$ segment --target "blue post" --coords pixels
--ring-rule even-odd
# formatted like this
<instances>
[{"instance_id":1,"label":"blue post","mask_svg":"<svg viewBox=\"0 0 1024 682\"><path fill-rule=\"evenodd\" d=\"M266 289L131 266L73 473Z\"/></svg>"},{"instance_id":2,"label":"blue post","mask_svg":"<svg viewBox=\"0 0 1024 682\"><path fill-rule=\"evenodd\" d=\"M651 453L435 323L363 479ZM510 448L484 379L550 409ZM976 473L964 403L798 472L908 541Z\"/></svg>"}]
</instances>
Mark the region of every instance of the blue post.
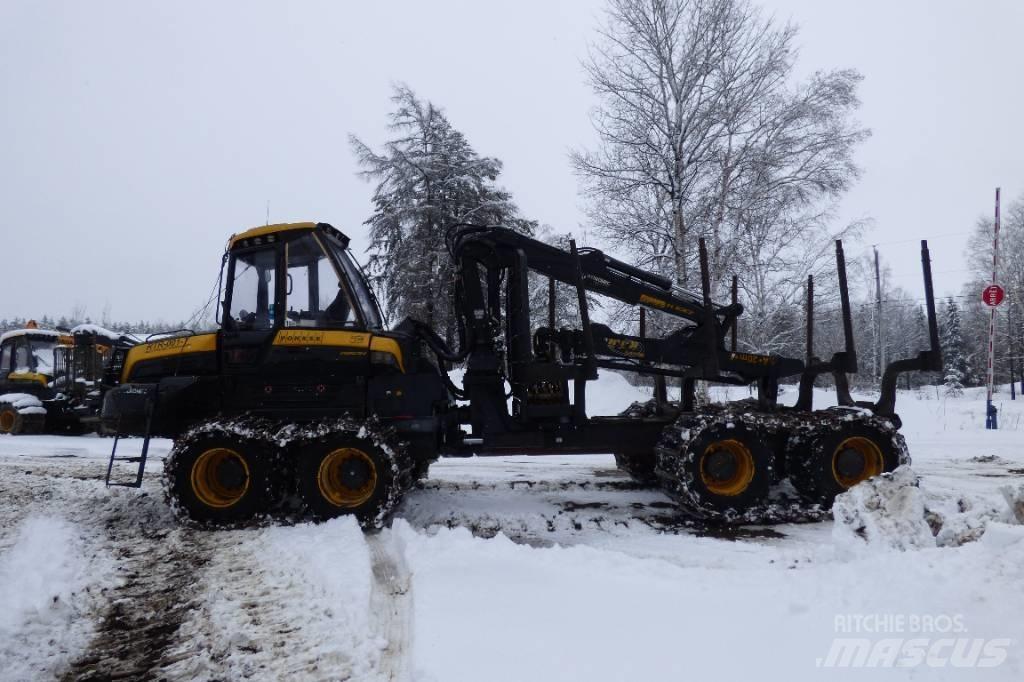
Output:
<instances>
[{"instance_id":1,"label":"blue post","mask_svg":"<svg viewBox=\"0 0 1024 682\"><path fill-rule=\"evenodd\" d=\"M998 428L997 414L998 410L990 400L987 401L986 416L986 429L991 430L997 430Z\"/></svg>"}]
</instances>

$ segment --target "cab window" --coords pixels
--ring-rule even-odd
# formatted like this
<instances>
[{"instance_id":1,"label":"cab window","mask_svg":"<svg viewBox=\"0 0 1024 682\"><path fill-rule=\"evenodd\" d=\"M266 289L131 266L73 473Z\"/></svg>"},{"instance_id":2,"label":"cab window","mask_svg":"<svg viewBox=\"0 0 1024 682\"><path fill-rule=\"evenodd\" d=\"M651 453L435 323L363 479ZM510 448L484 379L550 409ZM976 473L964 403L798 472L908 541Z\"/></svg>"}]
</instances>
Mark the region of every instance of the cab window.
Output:
<instances>
[{"instance_id":1,"label":"cab window","mask_svg":"<svg viewBox=\"0 0 1024 682\"><path fill-rule=\"evenodd\" d=\"M31 366L29 348L24 338L15 340L14 353L14 357L13 372L20 373L27 373L33 371Z\"/></svg>"},{"instance_id":2,"label":"cab window","mask_svg":"<svg viewBox=\"0 0 1024 682\"><path fill-rule=\"evenodd\" d=\"M231 286L231 300L228 314L234 327L240 330L268 330L274 326L274 309L276 270L276 251L272 249L263 249L258 251L239 254L234 261L234 274Z\"/></svg>"},{"instance_id":3,"label":"cab window","mask_svg":"<svg viewBox=\"0 0 1024 682\"><path fill-rule=\"evenodd\" d=\"M322 242L311 234L307 234L286 243L285 247L287 270L286 290L287 294L285 321L286 326L303 327L359 327L360 319L349 290L322 246Z\"/></svg>"},{"instance_id":4,"label":"cab window","mask_svg":"<svg viewBox=\"0 0 1024 682\"><path fill-rule=\"evenodd\" d=\"M48 339L32 338L30 350L32 357L32 364L35 372L46 375L53 375L54 371L55 351L57 344L55 340Z\"/></svg>"}]
</instances>

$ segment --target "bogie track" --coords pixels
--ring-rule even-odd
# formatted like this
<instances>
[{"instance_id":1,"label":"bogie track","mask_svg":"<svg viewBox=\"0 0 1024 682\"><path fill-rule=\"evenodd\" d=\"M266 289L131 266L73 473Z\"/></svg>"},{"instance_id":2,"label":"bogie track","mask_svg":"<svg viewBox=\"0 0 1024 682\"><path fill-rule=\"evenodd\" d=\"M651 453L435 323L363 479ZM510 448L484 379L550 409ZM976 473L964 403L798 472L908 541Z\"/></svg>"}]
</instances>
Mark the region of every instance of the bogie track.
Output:
<instances>
[{"instance_id":1,"label":"bogie track","mask_svg":"<svg viewBox=\"0 0 1024 682\"><path fill-rule=\"evenodd\" d=\"M683 511L705 521L752 524L819 520L827 515L835 496L858 482L910 462L905 443L892 421L860 408L835 408L812 412L782 408L772 411L758 410L755 402L744 402L708 406L696 412L683 414L665 430L653 456L655 472L663 489L678 502Z\"/></svg>"},{"instance_id":2,"label":"bogie track","mask_svg":"<svg viewBox=\"0 0 1024 682\"><path fill-rule=\"evenodd\" d=\"M413 482L413 461L392 430L373 422L344 417L329 421L304 424L274 421L255 417L242 417L228 420L210 420L194 426L180 436L165 461L163 485L169 504L180 519L194 525L217 526L247 525L274 514L321 520L347 514L354 515L365 529L381 527Z\"/></svg>"}]
</instances>

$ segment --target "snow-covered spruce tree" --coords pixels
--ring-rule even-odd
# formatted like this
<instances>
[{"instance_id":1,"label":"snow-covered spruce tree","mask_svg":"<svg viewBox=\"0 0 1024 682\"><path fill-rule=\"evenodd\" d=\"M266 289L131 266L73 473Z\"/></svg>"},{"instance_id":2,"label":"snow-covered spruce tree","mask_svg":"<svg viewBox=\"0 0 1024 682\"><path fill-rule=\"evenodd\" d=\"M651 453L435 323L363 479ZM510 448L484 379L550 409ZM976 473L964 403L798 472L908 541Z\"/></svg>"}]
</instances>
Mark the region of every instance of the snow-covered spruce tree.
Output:
<instances>
[{"instance_id":1,"label":"snow-covered spruce tree","mask_svg":"<svg viewBox=\"0 0 1024 682\"><path fill-rule=\"evenodd\" d=\"M940 335L944 364L944 383L946 395L957 396L961 394L970 372L965 350L962 328L962 321L960 309L954 299L950 296L943 306Z\"/></svg>"},{"instance_id":2,"label":"snow-covered spruce tree","mask_svg":"<svg viewBox=\"0 0 1024 682\"><path fill-rule=\"evenodd\" d=\"M389 125L392 136L378 153L353 135L349 139L362 170L360 175L376 184L373 196L374 213L365 221L370 229L368 276L381 297L389 322L412 317L427 323L451 344L455 337L456 323L449 290L455 272L444 238L459 223L502 225L530 234L537 224L520 217L509 193L495 184L503 166L497 158L480 156L437 106L421 99L406 86L397 86L392 99L394 106Z\"/></svg>"},{"instance_id":3,"label":"snow-covered spruce tree","mask_svg":"<svg viewBox=\"0 0 1024 682\"><path fill-rule=\"evenodd\" d=\"M708 239L716 297L725 295L731 274L741 273L742 300L751 314L747 318L748 343L758 350L775 350L776 339L785 345L793 335L786 329L757 329L785 317L798 306L807 274L832 267L830 208L857 176L852 150L869 134L852 119L860 75L852 70L818 72L803 82L794 79L796 27L778 25L744 0L609 0L606 24L585 68L600 102L592 117L601 142L596 149L574 153L571 160L582 179L592 221L614 245L629 253L636 264L674 278L682 287L698 288L697 239L702 236Z\"/></svg>"}]
</instances>

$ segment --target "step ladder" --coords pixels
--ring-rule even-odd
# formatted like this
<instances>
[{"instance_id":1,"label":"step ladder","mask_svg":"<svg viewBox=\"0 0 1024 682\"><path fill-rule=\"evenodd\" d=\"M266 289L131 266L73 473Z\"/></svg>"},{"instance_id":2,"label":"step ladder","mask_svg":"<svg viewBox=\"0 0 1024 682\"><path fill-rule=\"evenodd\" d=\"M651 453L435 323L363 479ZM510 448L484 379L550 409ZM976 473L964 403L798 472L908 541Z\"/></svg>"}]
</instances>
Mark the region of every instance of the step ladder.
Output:
<instances>
[{"instance_id":1,"label":"step ladder","mask_svg":"<svg viewBox=\"0 0 1024 682\"><path fill-rule=\"evenodd\" d=\"M105 483L106 487L120 487L141 488L151 437L151 429L153 414L155 410L156 391L153 398L147 401L146 422L141 451L138 456L117 456L117 450L119 441L122 436L120 425L120 417L115 431L114 440L106 474ZM115 462L125 462L138 464L135 481L127 482L111 481L112 472Z\"/></svg>"}]
</instances>

